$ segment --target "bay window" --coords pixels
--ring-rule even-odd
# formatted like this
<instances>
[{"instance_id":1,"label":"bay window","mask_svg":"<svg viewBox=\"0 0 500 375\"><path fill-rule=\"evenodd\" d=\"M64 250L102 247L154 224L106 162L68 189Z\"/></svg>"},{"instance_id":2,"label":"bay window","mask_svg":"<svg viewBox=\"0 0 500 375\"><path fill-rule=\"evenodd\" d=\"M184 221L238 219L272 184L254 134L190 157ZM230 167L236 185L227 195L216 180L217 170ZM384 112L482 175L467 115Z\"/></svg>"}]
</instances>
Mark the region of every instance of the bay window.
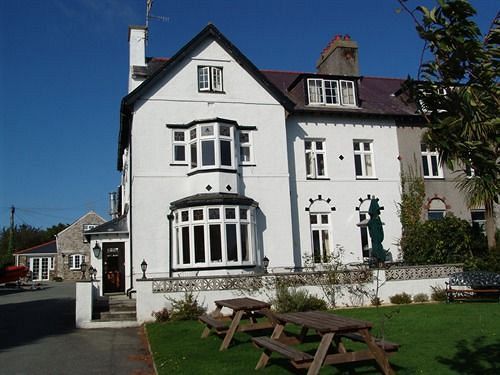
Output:
<instances>
[{"instance_id":1,"label":"bay window","mask_svg":"<svg viewBox=\"0 0 500 375\"><path fill-rule=\"evenodd\" d=\"M255 237L254 233L255 223L255 207L241 206L217 205L219 206L202 206L185 208L176 210L174 214L174 233L175 237L174 263L176 268L209 268L227 266L250 266L255 264Z\"/></svg>"}]
</instances>

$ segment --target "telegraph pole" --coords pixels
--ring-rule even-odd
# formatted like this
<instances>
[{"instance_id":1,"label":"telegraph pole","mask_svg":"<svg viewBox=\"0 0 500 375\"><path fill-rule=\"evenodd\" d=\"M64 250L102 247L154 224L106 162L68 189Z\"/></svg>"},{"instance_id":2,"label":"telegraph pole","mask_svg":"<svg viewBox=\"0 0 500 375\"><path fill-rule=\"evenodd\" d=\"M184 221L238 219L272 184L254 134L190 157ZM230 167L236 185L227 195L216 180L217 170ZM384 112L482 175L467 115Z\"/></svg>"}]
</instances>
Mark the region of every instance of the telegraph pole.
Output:
<instances>
[{"instance_id":1,"label":"telegraph pole","mask_svg":"<svg viewBox=\"0 0 500 375\"><path fill-rule=\"evenodd\" d=\"M10 212L10 225L9 242L8 246L7 259L9 260L13 253L14 247L14 223L15 207L11 205Z\"/></svg>"}]
</instances>

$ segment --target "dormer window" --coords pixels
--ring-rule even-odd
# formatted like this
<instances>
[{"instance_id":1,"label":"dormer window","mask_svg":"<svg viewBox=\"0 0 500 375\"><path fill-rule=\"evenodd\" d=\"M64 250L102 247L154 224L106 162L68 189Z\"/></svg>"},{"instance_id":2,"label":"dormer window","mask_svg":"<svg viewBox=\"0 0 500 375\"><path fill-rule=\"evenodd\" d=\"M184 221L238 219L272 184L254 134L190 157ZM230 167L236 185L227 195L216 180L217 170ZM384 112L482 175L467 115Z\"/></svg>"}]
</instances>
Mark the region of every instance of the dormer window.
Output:
<instances>
[{"instance_id":1,"label":"dormer window","mask_svg":"<svg viewBox=\"0 0 500 375\"><path fill-rule=\"evenodd\" d=\"M198 66L198 90L201 92L223 92L223 82L222 67L206 66Z\"/></svg>"},{"instance_id":2,"label":"dormer window","mask_svg":"<svg viewBox=\"0 0 500 375\"><path fill-rule=\"evenodd\" d=\"M356 106L356 98L354 85L354 81L340 80L334 80L314 78L307 79L308 93L308 103L311 105L333 105ZM339 90L339 84L340 86L340 93Z\"/></svg>"}]
</instances>

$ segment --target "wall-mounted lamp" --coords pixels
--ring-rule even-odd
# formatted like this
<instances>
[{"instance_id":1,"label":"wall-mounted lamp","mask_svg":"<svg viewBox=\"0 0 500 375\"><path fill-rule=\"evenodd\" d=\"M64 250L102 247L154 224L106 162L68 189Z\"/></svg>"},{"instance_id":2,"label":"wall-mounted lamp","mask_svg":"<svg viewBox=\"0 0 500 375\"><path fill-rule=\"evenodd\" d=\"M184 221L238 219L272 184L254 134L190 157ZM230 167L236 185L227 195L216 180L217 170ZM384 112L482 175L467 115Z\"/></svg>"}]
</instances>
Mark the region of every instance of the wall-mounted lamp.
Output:
<instances>
[{"instance_id":1,"label":"wall-mounted lamp","mask_svg":"<svg viewBox=\"0 0 500 375\"><path fill-rule=\"evenodd\" d=\"M84 262L81 263L80 267L82 274L81 279L84 280L85 278L85 274L87 270L87 265L84 260Z\"/></svg>"},{"instance_id":2,"label":"wall-mounted lamp","mask_svg":"<svg viewBox=\"0 0 500 375\"><path fill-rule=\"evenodd\" d=\"M100 247L98 242L96 242L96 243L92 250L93 250L94 256L99 259L101 252L101 247Z\"/></svg>"},{"instance_id":3,"label":"wall-mounted lamp","mask_svg":"<svg viewBox=\"0 0 500 375\"><path fill-rule=\"evenodd\" d=\"M91 281L96 280L96 275L97 271L94 267L90 266L89 270L88 270L90 278Z\"/></svg>"},{"instance_id":4,"label":"wall-mounted lamp","mask_svg":"<svg viewBox=\"0 0 500 375\"><path fill-rule=\"evenodd\" d=\"M264 273L268 273L269 260L266 255L262 260L262 262L264 269Z\"/></svg>"},{"instance_id":5,"label":"wall-mounted lamp","mask_svg":"<svg viewBox=\"0 0 500 375\"><path fill-rule=\"evenodd\" d=\"M147 264L145 260L143 258L143 260L140 266L141 266L141 269L143 273L142 279L146 279L146 273L145 275L147 268Z\"/></svg>"}]
</instances>

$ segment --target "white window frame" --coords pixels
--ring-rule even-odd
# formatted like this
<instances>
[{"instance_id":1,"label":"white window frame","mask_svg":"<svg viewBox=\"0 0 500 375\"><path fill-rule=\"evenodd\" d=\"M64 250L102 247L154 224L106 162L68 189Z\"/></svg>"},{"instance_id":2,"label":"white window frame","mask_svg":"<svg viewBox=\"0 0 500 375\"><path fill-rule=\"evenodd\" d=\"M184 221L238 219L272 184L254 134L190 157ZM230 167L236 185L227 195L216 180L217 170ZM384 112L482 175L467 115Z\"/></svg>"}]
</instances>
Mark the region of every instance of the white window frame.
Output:
<instances>
[{"instance_id":1,"label":"white window frame","mask_svg":"<svg viewBox=\"0 0 500 375\"><path fill-rule=\"evenodd\" d=\"M439 152L435 149L430 149L429 146L424 143L421 143L421 150L422 170L424 179L439 179L443 178L444 174L443 173L443 169L439 161ZM426 166L427 168L427 174L426 171Z\"/></svg>"},{"instance_id":2,"label":"white window frame","mask_svg":"<svg viewBox=\"0 0 500 375\"><path fill-rule=\"evenodd\" d=\"M327 169L326 139L317 138L305 138L304 141L306 172L306 177L310 179L321 179L328 178ZM323 174L319 174L320 170L319 165L321 158L323 159ZM318 149L317 143L322 143L322 149ZM308 143L310 144L310 148L307 147Z\"/></svg>"},{"instance_id":3,"label":"white window frame","mask_svg":"<svg viewBox=\"0 0 500 375\"><path fill-rule=\"evenodd\" d=\"M198 73L198 92L214 92L223 93L223 68L218 66L198 66L197 75Z\"/></svg>"},{"instance_id":4,"label":"white window frame","mask_svg":"<svg viewBox=\"0 0 500 375\"><path fill-rule=\"evenodd\" d=\"M217 169L222 169L235 170L235 152L234 141L235 129L233 125L222 123L212 122L210 123L204 123L196 125L187 130L186 134L189 134L189 150L187 160L190 170L191 171ZM213 144L214 164L207 164L203 151L204 144ZM230 165L222 164L224 163L222 142L229 142L230 161ZM229 136L221 134L222 129L229 129ZM211 133L206 132L204 136L202 131L210 128L211 126L213 130ZM193 132L197 133L195 137L191 139L191 133ZM193 148L195 148L195 160L193 160Z\"/></svg>"},{"instance_id":5,"label":"white window frame","mask_svg":"<svg viewBox=\"0 0 500 375\"><path fill-rule=\"evenodd\" d=\"M189 269L194 268L198 269L231 266L254 266L256 257L255 252L256 247L255 224L255 208L246 206L220 205L213 206L203 206L184 208L177 210L174 214L174 264L176 269ZM221 247L220 259L216 259L212 260L211 226L219 226L219 243ZM229 259L229 252L227 239L228 233L228 225L235 226L236 232L236 260ZM195 227L203 227L203 261L196 261L195 236ZM189 259L184 260L184 245L183 233L188 233L188 239L189 243L187 249ZM194 211L203 210L203 219L194 220ZM246 234L247 248L245 253L243 246L243 227L246 227ZM210 218L210 210L219 209L218 217ZM227 210L234 212L234 217L227 216ZM184 214L184 219L188 219L183 221L183 212L188 214ZM246 218L242 215L246 211Z\"/></svg>"},{"instance_id":6,"label":"white window frame","mask_svg":"<svg viewBox=\"0 0 500 375\"><path fill-rule=\"evenodd\" d=\"M341 95L342 105L347 106L356 106L356 97L354 83L353 81L341 80L340 81L340 89ZM348 90L348 94L346 95L344 90ZM345 85L345 89L344 88Z\"/></svg>"},{"instance_id":7,"label":"white window frame","mask_svg":"<svg viewBox=\"0 0 500 375\"><path fill-rule=\"evenodd\" d=\"M85 236L85 232L90 230L98 226L98 224L83 224L82 228L83 238L83 243L87 243L89 242Z\"/></svg>"},{"instance_id":8,"label":"white window frame","mask_svg":"<svg viewBox=\"0 0 500 375\"><path fill-rule=\"evenodd\" d=\"M252 136L252 132L248 130L239 130L239 160L242 165L251 164L255 163L254 162L253 147ZM247 149L248 151L248 159L244 159L244 155L243 149ZM242 135L247 135L248 137L248 141L242 141Z\"/></svg>"},{"instance_id":9,"label":"white window frame","mask_svg":"<svg viewBox=\"0 0 500 375\"><path fill-rule=\"evenodd\" d=\"M336 80L316 78L307 78L307 86L308 104L313 105L340 106L349 106L353 107L356 106L356 91L354 82L347 80ZM349 89L350 95L342 95L343 91L341 86L345 85Z\"/></svg>"},{"instance_id":10,"label":"white window frame","mask_svg":"<svg viewBox=\"0 0 500 375\"><path fill-rule=\"evenodd\" d=\"M180 130L174 129L172 132L172 163L175 164L186 164L187 162L187 150L186 133L184 130ZM179 147L184 149L184 159L177 159L176 150L176 148L180 148ZM182 135L182 140L178 140L176 136L178 135Z\"/></svg>"},{"instance_id":11,"label":"white window frame","mask_svg":"<svg viewBox=\"0 0 500 375\"><path fill-rule=\"evenodd\" d=\"M68 263L70 271L71 270L81 270L81 265L85 260L85 256L81 254L70 254L68 258ZM78 261L75 260L78 259Z\"/></svg>"},{"instance_id":12,"label":"white window frame","mask_svg":"<svg viewBox=\"0 0 500 375\"><path fill-rule=\"evenodd\" d=\"M332 248L331 213L327 212L310 212L309 216L311 239L311 254L313 263L318 264L327 263L332 253ZM317 234L317 244L315 240L315 234ZM327 238L325 240L325 233Z\"/></svg>"},{"instance_id":13,"label":"white window frame","mask_svg":"<svg viewBox=\"0 0 500 375\"><path fill-rule=\"evenodd\" d=\"M355 174L357 179L376 179L376 174L374 156L374 144L373 140L362 140L355 139L353 142L353 146L355 166ZM356 166L356 160L360 159L359 160L361 170L359 175ZM368 172L368 159L371 163L371 173ZM359 150L356 150L355 145L357 142L359 145ZM367 151L365 148L365 144L369 144L369 148Z\"/></svg>"}]
</instances>

